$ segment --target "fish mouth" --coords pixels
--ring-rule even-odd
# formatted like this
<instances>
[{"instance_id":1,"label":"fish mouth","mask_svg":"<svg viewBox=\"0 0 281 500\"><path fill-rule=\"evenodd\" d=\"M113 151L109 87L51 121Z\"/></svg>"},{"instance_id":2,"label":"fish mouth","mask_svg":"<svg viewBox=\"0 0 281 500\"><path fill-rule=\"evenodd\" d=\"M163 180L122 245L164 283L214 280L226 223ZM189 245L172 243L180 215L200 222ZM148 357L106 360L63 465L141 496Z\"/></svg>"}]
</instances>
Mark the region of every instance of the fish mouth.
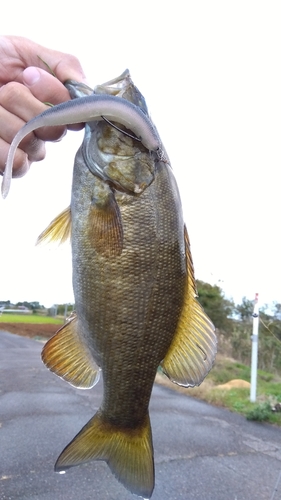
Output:
<instances>
[{"instance_id":1,"label":"fish mouth","mask_svg":"<svg viewBox=\"0 0 281 500\"><path fill-rule=\"evenodd\" d=\"M85 126L85 135L82 150L84 161L90 171L104 181L113 185L115 190L132 195L139 195L154 181L154 162L151 156L148 157L146 151L137 137L131 133L127 127L120 128L117 120L111 121L102 116L107 124L107 130L104 134L104 124L99 125L97 130L96 124L92 127L90 122ZM94 88L94 94L105 95L109 95L127 101L138 107L142 113L148 117L148 112L145 100L141 93L132 81L130 73L127 68L122 74ZM97 135L97 131L101 126L103 131L102 136L108 136L113 130L113 137L123 134L126 136L121 142L115 151L113 147L112 136L108 137L108 143L102 144L101 138ZM139 141L138 144L130 144L130 139ZM121 144L122 153L119 149ZM125 141L129 137L129 142ZM84 83L81 91L83 92ZM79 86L77 91L80 92Z\"/></svg>"},{"instance_id":2,"label":"fish mouth","mask_svg":"<svg viewBox=\"0 0 281 500\"><path fill-rule=\"evenodd\" d=\"M124 89L126 87L130 84L132 83L130 73L128 69L126 69L121 75L117 77L102 84L95 86L94 91L95 93L100 94L120 95L120 94Z\"/></svg>"},{"instance_id":3,"label":"fish mouth","mask_svg":"<svg viewBox=\"0 0 281 500\"><path fill-rule=\"evenodd\" d=\"M64 82L64 84L68 91L72 100L73 99L80 97L84 97L87 95L92 95L94 92L94 90L83 82L78 82L74 80L69 79Z\"/></svg>"},{"instance_id":4,"label":"fish mouth","mask_svg":"<svg viewBox=\"0 0 281 500\"><path fill-rule=\"evenodd\" d=\"M148 116L148 109L144 98L141 93L132 81L130 73L127 68L121 75L115 78L100 85L97 85L94 89L94 93L99 94L107 94L124 98L137 106Z\"/></svg>"}]
</instances>

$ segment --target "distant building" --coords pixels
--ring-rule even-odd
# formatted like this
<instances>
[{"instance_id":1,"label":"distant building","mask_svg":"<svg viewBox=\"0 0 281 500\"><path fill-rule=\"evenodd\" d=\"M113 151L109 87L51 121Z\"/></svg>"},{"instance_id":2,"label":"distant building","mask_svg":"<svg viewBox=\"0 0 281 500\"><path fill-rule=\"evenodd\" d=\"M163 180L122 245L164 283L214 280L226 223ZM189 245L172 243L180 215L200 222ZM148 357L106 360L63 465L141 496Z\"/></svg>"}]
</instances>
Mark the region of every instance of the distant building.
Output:
<instances>
[{"instance_id":1,"label":"distant building","mask_svg":"<svg viewBox=\"0 0 281 500\"><path fill-rule=\"evenodd\" d=\"M0 308L1 314L31 314L34 312L31 310L26 308L22 309L8 309Z\"/></svg>"}]
</instances>

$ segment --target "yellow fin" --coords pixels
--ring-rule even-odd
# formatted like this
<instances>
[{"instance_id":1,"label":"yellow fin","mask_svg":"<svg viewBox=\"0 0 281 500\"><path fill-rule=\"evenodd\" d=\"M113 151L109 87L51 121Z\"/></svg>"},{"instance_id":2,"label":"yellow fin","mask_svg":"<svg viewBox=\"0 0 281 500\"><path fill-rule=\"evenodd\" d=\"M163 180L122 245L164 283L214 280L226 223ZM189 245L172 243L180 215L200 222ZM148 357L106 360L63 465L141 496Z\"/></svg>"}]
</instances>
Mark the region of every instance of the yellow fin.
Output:
<instances>
[{"instance_id":1,"label":"yellow fin","mask_svg":"<svg viewBox=\"0 0 281 500\"><path fill-rule=\"evenodd\" d=\"M185 237L187 272L187 278L184 302L181 314L176 331L168 352L161 364L164 373L176 384L188 387L189 386L193 387L200 384L212 368L217 350L217 341L215 333L215 328L210 320L197 300L197 292L189 240L187 232L185 227Z\"/></svg>"},{"instance_id":2,"label":"yellow fin","mask_svg":"<svg viewBox=\"0 0 281 500\"><path fill-rule=\"evenodd\" d=\"M45 345L41 354L44 364L54 373L77 388L86 389L93 387L98 382L100 375L100 369L95 362L89 350L78 334L77 329L77 318L74 314L67 322Z\"/></svg>"},{"instance_id":3,"label":"yellow fin","mask_svg":"<svg viewBox=\"0 0 281 500\"><path fill-rule=\"evenodd\" d=\"M154 486L154 471L153 448L149 415L147 414L143 424L134 429L128 428L120 428L109 423L104 417L100 409L96 414L82 429L63 451L59 457L55 465L55 471L59 472L64 471L69 468L92 460L102 460L106 461L111 470L118 480L130 491L135 494L147 499L151 497Z\"/></svg>"},{"instance_id":4,"label":"yellow fin","mask_svg":"<svg viewBox=\"0 0 281 500\"><path fill-rule=\"evenodd\" d=\"M112 257L120 255L122 253L123 245L123 229L121 216L119 208L113 193L107 193L106 201L102 204L93 202L90 210L89 229L89 236L93 246L99 254L108 257Z\"/></svg>"},{"instance_id":5,"label":"yellow fin","mask_svg":"<svg viewBox=\"0 0 281 500\"><path fill-rule=\"evenodd\" d=\"M70 236L71 232L71 211L69 206L64 211L59 214L49 225L39 236L37 240L37 244L39 244L46 241L46 242L57 241L61 243L65 242Z\"/></svg>"}]
</instances>

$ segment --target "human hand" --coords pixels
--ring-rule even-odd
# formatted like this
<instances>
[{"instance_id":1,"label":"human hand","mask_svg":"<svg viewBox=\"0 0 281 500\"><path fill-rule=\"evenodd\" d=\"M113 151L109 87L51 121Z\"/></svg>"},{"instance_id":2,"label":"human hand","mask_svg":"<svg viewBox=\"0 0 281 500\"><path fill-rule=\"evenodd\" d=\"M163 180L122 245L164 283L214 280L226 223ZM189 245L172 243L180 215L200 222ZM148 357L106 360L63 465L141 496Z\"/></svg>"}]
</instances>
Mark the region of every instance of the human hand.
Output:
<instances>
[{"instance_id":1,"label":"human hand","mask_svg":"<svg viewBox=\"0 0 281 500\"><path fill-rule=\"evenodd\" d=\"M3 173L10 145L17 132L27 121L48 108L45 103L57 104L70 99L69 93L62 83L68 79L81 81L85 79L83 71L78 59L74 56L45 48L25 38L13 36L0 36L0 173ZM66 132L66 127L59 126L55 127L44 127L28 135L22 142L16 153L13 171L13 177L20 177L27 172L32 162L42 160L45 156L45 148L44 141L55 141L61 139ZM56 77L49 73L46 64L52 69Z\"/></svg>"}]
</instances>

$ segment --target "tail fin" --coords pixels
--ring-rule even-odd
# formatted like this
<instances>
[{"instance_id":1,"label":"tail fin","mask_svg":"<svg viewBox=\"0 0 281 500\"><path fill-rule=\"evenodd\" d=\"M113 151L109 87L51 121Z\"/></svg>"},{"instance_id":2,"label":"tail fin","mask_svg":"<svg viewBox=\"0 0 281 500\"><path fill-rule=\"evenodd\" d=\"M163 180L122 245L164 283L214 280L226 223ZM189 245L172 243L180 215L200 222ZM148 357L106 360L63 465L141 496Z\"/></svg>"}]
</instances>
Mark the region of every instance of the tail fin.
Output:
<instances>
[{"instance_id":1,"label":"tail fin","mask_svg":"<svg viewBox=\"0 0 281 500\"><path fill-rule=\"evenodd\" d=\"M150 421L148 413L142 425L134 429L117 427L105 421L102 412L99 410L96 414L82 429L72 441L68 444L59 457L55 465L55 471L59 472L64 471L69 468L92 460L102 460L106 461L111 470L116 477L129 491L146 499L151 497L154 487L154 471L153 448Z\"/></svg>"}]
</instances>

